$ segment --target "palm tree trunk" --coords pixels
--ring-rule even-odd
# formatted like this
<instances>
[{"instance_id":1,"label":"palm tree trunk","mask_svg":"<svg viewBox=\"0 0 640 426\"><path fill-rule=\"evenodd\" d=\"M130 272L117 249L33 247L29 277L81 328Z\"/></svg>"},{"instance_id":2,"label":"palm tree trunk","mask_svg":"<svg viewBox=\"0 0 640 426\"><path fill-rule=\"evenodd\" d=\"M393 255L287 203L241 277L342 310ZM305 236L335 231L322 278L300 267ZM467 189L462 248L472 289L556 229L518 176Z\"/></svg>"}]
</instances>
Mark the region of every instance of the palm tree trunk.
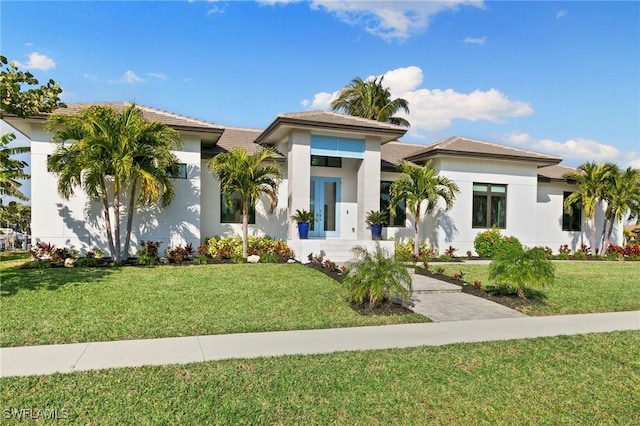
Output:
<instances>
[{"instance_id":1,"label":"palm tree trunk","mask_svg":"<svg viewBox=\"0 0 640 426\"><path fill-rule=\"evenodd\" d=\"M113 233L111 224L109 208L108 201L108 196L105 183L102 180L100 184L101 188L101 198L103 205L103 209L105 217L105 225L107 229L107 235L109 246L110 253L113 259L115 255L115 250L113 237Z\"/></svg>"},{"instance_id":2,"label":"palm tree trunk","mask_svg":"<svg viewBox=\"0 0 640 426\"><path fill-rule=\"evenodd\" d=\"M247 259L248 253L248 207L246 201L243 204L243 221L242 225L243 237L243 258Z\"/></svg>"},{"instance_id":3,"label":"palm tree trunk","mask_svg":"<svg viewBox=\"0 0 640 426\"><path fill-rule=\"evenodd\" d=\"M522 299L526 298L524 290L525 288L523 284L521 284L518 286L517 293L517 297Z\"/></svg>"},{"instance_id":4,"label":"palm tree trunk","mask_svg":"<svg viewBox=\"0 0 640 426\"><path fill-rule=\"evenodd\" d=\"M128 257L132 227L134 209L135 205L135 196L137 183L137 179L133 180L131 189L129 202L128 203L127 219L125 241L123 251L124 256Z\"/></svg>"},{"instance_id":5,"label":"palm tree trunk","mask_svg":"<svg viewBox=\"0 0 640 426\"><path fill-rule=\"evenodd\" d=\"M414 215L414 227L415 231L414 246L414 255L416 258L420 255L419 250L420 252L420 214L419 210L420 206L418 205L417 209Z\"/></svg>"},{"instance_id":6,"label":"palm tree trunk","mask_svg":"<svg viewBox=\"0 0 640 426\"><path fill-rule=\"evenodd\" d=\"M590 240L591 248L590 246L591 251L591 254L594 255L596 254L596 238L595 234L596 232L595 227L596 223L595 218L595 213L590 219L590 225L591 231Z\"/></svg>"},{"instance_id":7,"label":"palm tree trunk","mask_svg":"<svg viewBox=\"0 0 640 426\"><path fill-rule=\"evenodd\" d=\"M114 260L117 262L122 262L122 254L120 242L120 199L119 195L120 191L120 187L118 184L114 184L114 199L113 203L114 209L114 236L115 256Z\"/></svg>"}]
</instances>

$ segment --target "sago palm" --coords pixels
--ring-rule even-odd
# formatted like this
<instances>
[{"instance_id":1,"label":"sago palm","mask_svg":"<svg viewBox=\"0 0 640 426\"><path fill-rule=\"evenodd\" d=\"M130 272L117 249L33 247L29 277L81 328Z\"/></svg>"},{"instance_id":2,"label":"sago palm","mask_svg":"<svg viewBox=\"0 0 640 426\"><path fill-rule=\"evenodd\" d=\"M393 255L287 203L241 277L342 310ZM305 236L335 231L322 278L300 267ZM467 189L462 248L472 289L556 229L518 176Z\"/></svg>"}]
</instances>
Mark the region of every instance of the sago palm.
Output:
<instances>
[{"instance_id":1,"label":"sago palm","mask_svg":"<svg viewBox=\"0 0 640 426\"><path fill-rule=\"evenodd\" d=\"M171 173L177 168L177 158L171 150L183 145L178 132L161 123L146 121L140 109L133 102L121 112L110 106L91 106L71 115L54 114L49 117L46 127L53 135L53 140L59 144L56 150L48 159L48 167L58 178L58 191L63 199L70 199L78 186L91 198L101 202L111 255L116 262L127 260L135 205L146 206L159 201L164 208L174 197L174 189L170 180ZM125 244L121 245L121 224L122 198L128 196Z\"/></svg>"},{"instance_id":2,"label":"sago palm","mask_svg":"<svg viewBox=\"0 0 640 426\"><path fill-rule=\"evenodd\" d=\"M433 212L441 200L445 203L445 212L452 208L456 196L460 191L458 185L447 177L440 175L429 160L421 167L406 161L400 163L398 167L401 174L392 184L390 188L391 199L389 205L391 215L395 214L397 204L406 199L407 208L413 216L415 233L414 246L414 255L419 255L420 239L420 231L423 209L428 214ZM426 203L425 209L422 204Z\"/></svg>"},{"instance_id":3,"label":"sago palm","mask_svg":"<svg viewBox=\"0 0 640 426\"><path fill-rule=\"evenodd\" d=\"M350 85L342 89L338 96L331 104L332 111L342 111L350 115L393 124L409 127L409 122L405 119L394 115L401 110L408 114L409 110L408 101L402 98L391 99L391 94L388 88L382 86L383 77L365 81L358 77L351 81Z\"/></svg>"},{"instance_id":4,"label":"sago palm","mask_svg":"<svg viewBox=\"0 0 640 426\"><path fill-rule=\"evenodd\" d=\"M208 164L209 169L219 181L221 192L227 205L231 205L232 197L238 196L242 207L243 257L247 258L248 244L248 220L250 207L254 205L262 194L266 194L269 200L269 213L273 212L278 203L277 191L282 178L282 171L273 161L276 157L274 151L266 148L250 155L244 148L234 148L229 151L213 157Z\"/></svg>"}]
</instances>

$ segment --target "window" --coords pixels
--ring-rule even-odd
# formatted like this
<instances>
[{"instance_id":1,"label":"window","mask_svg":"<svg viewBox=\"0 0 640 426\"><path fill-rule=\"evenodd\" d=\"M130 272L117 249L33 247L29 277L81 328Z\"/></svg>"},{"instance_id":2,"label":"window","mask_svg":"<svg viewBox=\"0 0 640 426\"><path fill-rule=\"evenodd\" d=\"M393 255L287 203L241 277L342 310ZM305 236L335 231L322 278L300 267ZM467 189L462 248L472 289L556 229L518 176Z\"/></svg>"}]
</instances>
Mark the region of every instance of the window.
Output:
<instances>
[{"instance_id":1,"label":"window","mask_svg":"<svg viewBox=\"0 0 640 426\"><path fill-rule=\"evenodd\" d=\"M502 229L506 228L506 217L507 185L473 183L473 197L472 228L487 228L496 227Z\"/></svg>"},{"instance_id":2,"label":"window","mask_svg":"<svg viewBox=\"0 0 640 426\"><path fill-rule=\"evenodd\" d=\"M173 171L169 171L169 175L171 178L180 179L187 179L187 165L184 163L177 163L176 165L176 169Z\"/></svg>"},{"instance_id":3,"label":"window","mask_svg":"<svg viewBox=\"0 0 640 426\"><path fill-rule=\"evenodd\" d=\"M387 212L389 226L404 227L406 226L406 200L402 200L396 205L395 212L395 216L389 218L390 193L391 181L381 181L380 188L380 212Z\"/></svg>"},{"instance_id":4,"label":"window","mask_svg":"<svg viewBox=\"0 0 640 426\"><path fill-rule=\"evenodd\" d=\"M564 201L573 193L569 192L563 192L563 203L562 226L562 231L581 231L581 219L582 207L580 203L576 203L571 206L571 210L567 213L564 209Z\"/></svg>"},{"instance_id":5,"label":"window","mask_svg":"<svg viewBox=\"0 0 640 426\"><path fill-rule=\"evenodd\" d=\"M241 201L238 195L235 192L231 199L231 203L228 207L225 201L222 193L220 199L221 213L221 223L242 223L242 208ZM249 211L248 224L255 224L255 207L250 205Z\"/></svg>"},{"instance_id":6,"label":"window","mask_svg":"<svg viewBox=\"0 0 640 426\"><path fill-rule=\"evenodd\" d=\"M338 168L342 168L342 158L340 157L318 156L316 155L311 155L311 166L333 167Z\"/></svg>"}]
</instances>

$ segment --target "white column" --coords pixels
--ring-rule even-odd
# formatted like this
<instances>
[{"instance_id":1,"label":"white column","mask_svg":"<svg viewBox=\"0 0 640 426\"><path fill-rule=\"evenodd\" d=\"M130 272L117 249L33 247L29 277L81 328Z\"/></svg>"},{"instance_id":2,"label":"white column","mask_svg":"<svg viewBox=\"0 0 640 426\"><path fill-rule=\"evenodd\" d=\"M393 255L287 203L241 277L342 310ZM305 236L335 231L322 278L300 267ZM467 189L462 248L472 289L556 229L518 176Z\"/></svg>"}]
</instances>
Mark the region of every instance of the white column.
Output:
<instances>
[{"instance_id":1,"label":"white column","mask_svg":"<svg viewBox=\"0 0 640 426\"><path fill-rule=\"evenodd\" d=\"M310 198L310 132L302 130L294 130L289 134L287 166L288 176L288 213L289 219L288 234L288 239L299 239L296 222L290 219L290 216L294 214L296 210L309 210Z\"/></svg>"},{"instance_id":2,"label":"white column","mask_svg":"<svg viewBox=\"0 0 640 426\"><path fill-rule=\"evenodd\" d=\"M364 158L360 163L357 173L357 191L358 211L357 240L371 239L371 233L365 222L367 212L372 210L377 211L380 207L380 191L381 169L380 138L368 136L365 141L365 147Z\"/></svg>"}]
</instances>

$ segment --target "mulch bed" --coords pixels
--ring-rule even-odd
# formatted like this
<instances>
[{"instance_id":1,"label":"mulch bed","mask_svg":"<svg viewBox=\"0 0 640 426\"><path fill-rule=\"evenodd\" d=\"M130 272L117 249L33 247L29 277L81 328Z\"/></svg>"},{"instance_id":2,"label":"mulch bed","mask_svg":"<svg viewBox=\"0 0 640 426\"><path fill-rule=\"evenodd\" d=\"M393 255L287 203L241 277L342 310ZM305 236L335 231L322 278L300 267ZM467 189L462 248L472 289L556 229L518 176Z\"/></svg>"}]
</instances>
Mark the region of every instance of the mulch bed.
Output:
<instances>
[{"instance_id":1,"label":"mulch bed","mask_svg":"<svg viewBox=\"0 0 640 426\"><path fill-rule=\"evenodd\" d=\"M512 309L516 309L520 307L535 305L546 305L545 296L543 293L532 289L525 289L525 294L528 298L522 299L518 298L515 289L508 289L496 287L478 288L474 287L473 285L462 280L445 275L431 272L425 269L417 268L415 273L430 277L456 285L460 286L463 292L478 297L483 298L508 307Z\"/></svg>"}]
</instances>

